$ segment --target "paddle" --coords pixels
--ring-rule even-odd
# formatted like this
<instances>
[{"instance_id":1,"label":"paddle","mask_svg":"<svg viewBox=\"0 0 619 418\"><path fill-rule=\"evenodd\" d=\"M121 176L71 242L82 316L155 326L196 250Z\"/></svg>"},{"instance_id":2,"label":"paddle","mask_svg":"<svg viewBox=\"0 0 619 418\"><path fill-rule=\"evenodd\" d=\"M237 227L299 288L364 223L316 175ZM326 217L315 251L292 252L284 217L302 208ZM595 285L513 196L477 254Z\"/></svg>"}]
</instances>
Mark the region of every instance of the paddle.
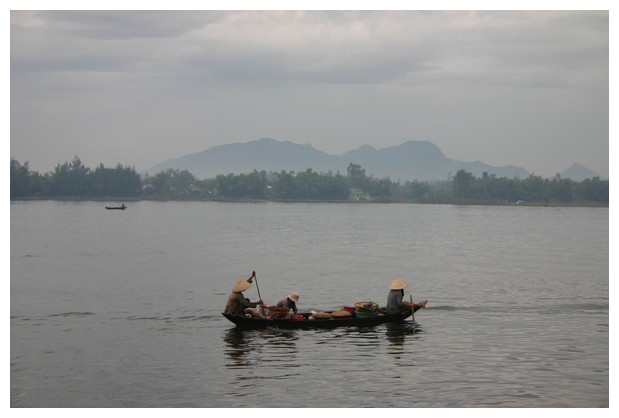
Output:
<instances>
[{"instance_id":1,"label":"paddle","mask_svg":"<svg viewBox=\"0 0 619 418\"><path fill-rule=\"evenodd\" d=\"M411 309L412 315L412 328L414 334L414 322L415 324L414 312L415 310L412 297L412 293L410 296Z\"/></svg>"},{"instance_id":2,"label":"paddle","mask_svg":"<svg viewBox=\"0 0 619 418\"><path fill-rule=\"evenodd\" d=\"M257 293L258 291L259 300L262 300L260 293L260 292L257 279L256 272L254 271L252 271L252 277L251 275L250 279L255 279L256 283Z\"/></svg>"},{"instance_id":3,"label":"paddle","mask_svg":"<svg viewBox=\"0 0 619 418\"><path fill-rule=\"evenodd\" d=\"M252 271L252 275L250 278L251 280L251 278L255 279L256 283L257 293L258 291L259 300L262 301L258 284L256 273L255 271ZM263 302L262 308L261 310L265 320L267 319L265 310L264 309L264 300Z\"/></svg>"}]
</instances>

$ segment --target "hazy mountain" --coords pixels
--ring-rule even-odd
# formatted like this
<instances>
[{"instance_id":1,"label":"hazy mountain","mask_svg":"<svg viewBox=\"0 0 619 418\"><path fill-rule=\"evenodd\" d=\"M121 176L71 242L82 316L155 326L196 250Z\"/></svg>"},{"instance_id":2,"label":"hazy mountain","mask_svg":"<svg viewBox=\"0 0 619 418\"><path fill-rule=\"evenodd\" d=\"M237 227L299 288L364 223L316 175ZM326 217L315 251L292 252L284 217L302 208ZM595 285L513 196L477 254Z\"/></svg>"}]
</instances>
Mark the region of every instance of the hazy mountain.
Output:
<instances>
[{"instance_id":1,"label":"hazy mountain","mask_svg":"<svg viewBox=\"0 0 619 418\"><path fill-rule=\"evenodd\" d=\"M277 172L282 170L300 172L310 168L317 172L339 172L345 175L349 164L354 163L364 168L367 174L379 178L389 177L393 180L447 180L449 175L453 175L462 168L480 178L484 172L501 177L515 177L526 178L529 174L524 168L513 166L494 167L478 161L472 162L457 161L446 157L437 146L427 141L408 141L400 145L379 149L366 145L338 156L331 155L315 149L310 145L302 145L289 142L264 138L257 140L213 147L201 152L169 160L154 167L147 171L152 174L171 168L190 171L197 178L212 178L220 174L237 174L250 172L255 169Z\"/></svg>"},{"instance_id":2,"label":"hazy mountain","mask_svg":"<svg viewBox=\"0 0 619 418\"><path fill-rule=\"evenodd\" d=\"M561 173L560 174L561 178L569 178L575 181L581 181L586 179L600 176L592 170L578 163L574 163L571 167Z\"/></svg>"},{"instance_id":3,"label":"hazy mountain","mask_svg":"<svg viewBox=\"0 0 619 418\"><path fill-rule=\"evenodd\" d=\"M236 143L213 147L201 152L169 160L154 167L147 172L154 173L171 168L182 170L186 169L198 178L212 178L220 174L238 174L250 172L255 169L259 171L303 171L310 167L318 172L328 170L338 166L338 158L317 150L310 145L301 145L286 141L276 141L272 139L264 138L244 143Z\"/></svg>"},{"instance_id":4,"label":"hazy mountain","mask_svg":"<svg viewBox=\"0 0 619 418\"><path fill-rule=\"evenodd\" d=\"M372 174L377 178L389 177L394 180L447 180L449 175L453 175L462 168L478 177L482 176L484 172L502 177L512 178L518 176L522 178L528 177L529 173L523 168L512 166L494 167L478 161L472 162L459 161L447 158L437 146L427 141L408 141L400 145L376 150L366 145L356 150L350 151L340 156L346 161L358 164L365 168L367 174Z\"/></svg>"}]
</instances>

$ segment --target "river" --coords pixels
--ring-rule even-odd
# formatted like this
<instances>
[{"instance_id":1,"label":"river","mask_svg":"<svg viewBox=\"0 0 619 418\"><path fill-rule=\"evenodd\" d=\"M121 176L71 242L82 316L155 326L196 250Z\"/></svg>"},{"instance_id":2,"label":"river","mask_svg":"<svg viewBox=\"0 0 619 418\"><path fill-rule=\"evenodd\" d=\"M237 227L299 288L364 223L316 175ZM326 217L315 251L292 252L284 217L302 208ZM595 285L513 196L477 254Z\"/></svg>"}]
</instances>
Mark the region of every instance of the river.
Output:
<instances>
[{"instance_id":1,"label":"river","mask_svg":"<svg viewBox=\"0 0 619 418\"><path fill-rule=\"evenodd\" d=\"M161 202L129 202L126 211L105 211L103 202L10 202L11 407L332 407L422 407L442 408L609 407L609 212L607 208L503 207L397 204ZM414 323L328 330L272 330L240 331L220 314L235 280L248 277L255 269L259 283L245 292L248 297L274 303L294 290L300 292L300 310L333 308L369 299L385 304L390 281L400 277L409 284L404 299L429 300L427 309L416 312Z\"/></svg>"}]
</instances>

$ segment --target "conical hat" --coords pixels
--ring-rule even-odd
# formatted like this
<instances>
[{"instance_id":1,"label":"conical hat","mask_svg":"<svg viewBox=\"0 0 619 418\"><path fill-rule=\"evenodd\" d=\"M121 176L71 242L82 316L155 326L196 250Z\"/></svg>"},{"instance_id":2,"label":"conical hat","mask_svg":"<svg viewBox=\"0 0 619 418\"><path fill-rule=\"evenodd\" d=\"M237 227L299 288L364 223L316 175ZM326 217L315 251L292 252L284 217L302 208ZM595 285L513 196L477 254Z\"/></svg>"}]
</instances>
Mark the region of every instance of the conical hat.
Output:
<instances>
[{"instance_id":1,"label":"conical hat","mask_svg":"<svg viewBox=\"0 0 619 418\"><path fill-rule=\"evenodd\" d=\"M236 293L242 292L248 289L252 286L252 283L248 282L246 281L248 280L239 280L234 286L232 289L232 292L238 292Z\"/></svg>"},{"instance_id":2,"label":"conical hat","mask_svg":"<svg viewBox=\"0 0 619 418\"><path fill-rule=\"evenodd\" d=\"M394 290L400 290L405 288L408 286L403 280L399 279L395 279L389 286L389 289Z\"/></svg>"}]
</instances>

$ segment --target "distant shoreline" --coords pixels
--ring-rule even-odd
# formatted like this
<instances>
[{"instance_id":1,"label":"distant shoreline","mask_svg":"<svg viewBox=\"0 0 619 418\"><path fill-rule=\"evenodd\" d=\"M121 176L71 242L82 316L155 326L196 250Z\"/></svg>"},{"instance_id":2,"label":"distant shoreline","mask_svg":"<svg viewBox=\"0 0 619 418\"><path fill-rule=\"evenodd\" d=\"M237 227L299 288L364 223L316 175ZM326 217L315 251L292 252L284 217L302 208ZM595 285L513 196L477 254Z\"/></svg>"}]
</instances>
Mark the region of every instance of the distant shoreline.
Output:
<instances>
[{"instance_id":1,"label":"distant shoreline","mask_svg":"<svg viewBox=\"0 0 619 418\"><path fill-rule=\"evenodd\" d=\"M32 197L10 198L11 202L26 201L92 202L106 202L111 203L151 201L154 202L208 202L231 203L320 203L343 204L409 204L432 205L475 206L508 206L531 207L558 207L567 208L571 207L604 208L609 208L609 204L598 202L578 202L564 203L554 202L550 203L538 202L529 202L520 205L515 202L501 201L493 202L477 200L454 201L410 200L377 199L373 200L308 200L310 199L288 200L246 199L219 199L197 198L150 198L130 197L126 198L116 197L98 198L100 197L74 197L68 196L51 198L45 197Z\"/></svg>"}]
</instances>

